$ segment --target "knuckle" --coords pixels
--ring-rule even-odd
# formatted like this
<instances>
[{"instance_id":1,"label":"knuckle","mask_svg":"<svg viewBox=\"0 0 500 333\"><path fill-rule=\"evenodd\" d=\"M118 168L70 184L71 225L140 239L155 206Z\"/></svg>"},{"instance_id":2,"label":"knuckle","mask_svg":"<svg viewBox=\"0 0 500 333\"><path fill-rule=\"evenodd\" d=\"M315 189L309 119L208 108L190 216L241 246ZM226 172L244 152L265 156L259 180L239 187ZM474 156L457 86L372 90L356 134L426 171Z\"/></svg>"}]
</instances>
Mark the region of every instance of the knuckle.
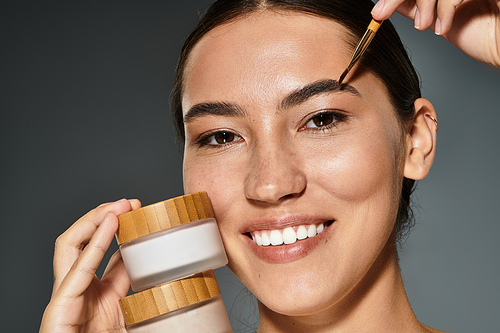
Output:
<instances>
[{"instance_id":1,"label":"knuckle","mask_svg":"<svg viewBox=\"0 0 500 333\"><path fill-rule=\"evenodd\" d=\"M108 249L107 247L103 246L100 244L94 244L93 246L97 251L102 253L106 253Z\"/></svg>"},{"instance_id":2,"label":"knuckle","mask_svg":"<svg viewBox=\"0 0 500 333\"><path fill-rule=\"evenodd\" d=\"M66 244L66 232L60 235L56 238L54 247L56 251L61 248Z\"/></svg>"},{"instance_id":3,"label":"knuckle","mask_svg":"<svg viewBox=\"0 0 500 333\"><path fill-rule=\"evenodd\" d=\"M88 266L89 265L79 265L75 268L82 274L87 275L94 275L97 268L92 265Z\"/></svg>"}]
</instances>

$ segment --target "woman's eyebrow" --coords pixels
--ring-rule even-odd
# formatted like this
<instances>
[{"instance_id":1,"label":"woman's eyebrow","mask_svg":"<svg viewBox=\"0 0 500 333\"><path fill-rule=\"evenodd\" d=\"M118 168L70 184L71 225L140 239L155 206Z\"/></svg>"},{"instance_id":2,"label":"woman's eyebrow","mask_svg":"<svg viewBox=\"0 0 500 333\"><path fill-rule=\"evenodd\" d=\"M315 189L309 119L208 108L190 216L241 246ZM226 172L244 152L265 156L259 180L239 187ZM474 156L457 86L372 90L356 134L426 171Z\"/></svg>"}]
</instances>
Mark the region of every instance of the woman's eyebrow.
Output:
<instances>
[{"instance_id":1,"label":"woman's eyebrow","mask_svg":"<svg viewBox=\"0 0 500 333\"><path fill-rule=\"evenodd\" d=\"M301 104L305 102L309 99L317 95L330 92L344 92L352 94L361 97L361 95L358 90L354 87L348 84L339 84L337 80L325 79L327 80L322 80L311 83L292 92L283 99L279 106L279 110L285 110L290 108Z\"/></svg>"},{"instance_id":2,"label":"woman's eyebrow","mask_svg":"<svg viewBox=\"0 0 500 333\"><path fill-rule=\"evenodd\" d=\"M246 111L237 105L224 102L206 102L197 104L190 108L184 117L184 122L187 123L197 118L205 116L225 116L242 117L247 115Z\"/></svg>"},{"instance_id":3,"label":"woman's eyebrow","mask_svg":"<svg viewBox=\"0 0 500 333\"><path fill-rule=\"evenodd\" d=\"M328 80L322 80L311 83L292 92L283 99L279 106L279 110L282 111L301 104L305 102L309 99L317 95L330 92L344 92L358 96L362 96L355 87L345 83L340 85L337 80L326 79ZM205 116L220 116L243 117L247 115L246 111L238 105L226 102L205 102L197 104L190 108L184 117L184 122L188 123L197 118Z\"/></svg>"}]
</instances>

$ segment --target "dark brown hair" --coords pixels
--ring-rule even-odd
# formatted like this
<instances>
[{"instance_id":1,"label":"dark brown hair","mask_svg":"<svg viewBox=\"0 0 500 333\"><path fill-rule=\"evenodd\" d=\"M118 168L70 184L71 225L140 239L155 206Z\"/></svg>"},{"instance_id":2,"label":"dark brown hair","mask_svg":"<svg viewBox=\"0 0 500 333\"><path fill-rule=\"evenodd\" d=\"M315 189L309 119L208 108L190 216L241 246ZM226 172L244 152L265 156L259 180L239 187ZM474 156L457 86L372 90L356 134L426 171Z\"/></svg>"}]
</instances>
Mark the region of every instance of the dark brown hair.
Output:
<instances>
[{"instance_id":1,"label":"dark brown hair","mask_svg":"<svg viewBox=\"0 0 500 333\"><path fill-rule=\"evenodd\" d=\"M174 120L179 137L184 140L184 129L182 111L183 80L185 68L190 52L199 40L214 28L250 13L264 10L287 11L298 12L334 20L348 29L352 35L347 37L347 41L353 48L364 33L371 19L372 2L368 0L218 0L210 7L197 25L187 38L181 51L177 67L175 84L172 94L171 106ZM388 20L382 26L357 66L361 66L375 75L385 84L392 104L398 116L404 134L407 130L407 124L414 118L414 101L421 96L419 78L393 25ZM410 206L410 198L414 185L414 180L404 178L397 217L397 234L399 241L407 234L413 222L413 215Z\"/></svg>"}]
</instances>

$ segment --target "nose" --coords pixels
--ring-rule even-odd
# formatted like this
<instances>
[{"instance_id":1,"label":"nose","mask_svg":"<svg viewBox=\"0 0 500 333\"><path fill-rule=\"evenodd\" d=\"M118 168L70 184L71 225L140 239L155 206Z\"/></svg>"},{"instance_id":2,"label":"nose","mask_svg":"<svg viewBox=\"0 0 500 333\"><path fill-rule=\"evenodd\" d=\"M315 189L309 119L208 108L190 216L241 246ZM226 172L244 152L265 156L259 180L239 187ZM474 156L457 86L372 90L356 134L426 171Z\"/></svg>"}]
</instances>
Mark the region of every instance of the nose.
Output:
<instances>
[{"instance_id":1,"label":"nose","mask_svg":"<svg viewBox=\"0 0 500 333\"><path fill-rule=\"evenodd\" d=\"M248 199L258 203L266 203L275 204L292 197L298 197L304 192L307 183L305 174L301 167L299 155L290 145L275 145L265 144L254 147L250 164L250 170L245 183L245 194Z\"/></svg>"}]
</instances>

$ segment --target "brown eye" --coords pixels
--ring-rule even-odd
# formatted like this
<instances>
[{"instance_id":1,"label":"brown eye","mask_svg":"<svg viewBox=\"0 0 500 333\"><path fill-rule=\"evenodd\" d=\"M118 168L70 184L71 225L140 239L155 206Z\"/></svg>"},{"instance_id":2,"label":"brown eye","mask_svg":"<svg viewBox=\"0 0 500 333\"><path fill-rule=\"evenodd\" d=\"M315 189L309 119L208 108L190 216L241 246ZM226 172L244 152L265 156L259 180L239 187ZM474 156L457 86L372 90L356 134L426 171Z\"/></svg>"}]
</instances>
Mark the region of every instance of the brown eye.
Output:
<instances>
[{"instance_id":1,"label":"brown eye","mask_svg":"<svg viewBox=\"0 0 500 333\"><path fill-rule=\"evenodd\" d=\"M220 130L203 136L195 142L200 147L210 148L221 147L231 144L240 142L244 141L242 137L238 135L233 132L225 130Z\"/></svg>"},{"instance_id":2,"label":"brown eye","mask_svg":"<svg viewBox=\"0 0 500 333\"><path fill-rule=\"evenodd\" d=\"M217 144L225 144L234 141L235 137L234 133L228 132L219 132L214 134L214 138Z\"/></svg>"},{"instance_id":3,"label":"brown eye","mask_svg":"<svg viewBox=\"0 0 500 333\"><path fill-rule=\"evenodd\" d=\"M306 123L305 128L311 128L316 129L327 128L331 125L335 124L336 118L337 118L335 114L331 112L323 112L313 116L310 120Z\"/></svg>"},{"instance_id":4,"label":"brown eye","mask_svg":"<svg viewBox=\"0 0 500 333\"><path fill-rule=\"evenodd\" d=\"M300 130L321 130L325 131L337 126L339 124L348 120L348 116L340 112L325 110L317 113L308 118L307 122L302 126Z\"/></svg>"},{"instance_id":5,"label":"brown eye","mask_svg":"<svg viewBox=\"0 0 500 333\"><path fill-rule=\"evenodd\" d=\"M333 114L329 113L322 113L320 114L315 116L311 119L313 123L316 127L322 127L330 125L334 120L334 118Z\"/></svg>"}]
</instances>

